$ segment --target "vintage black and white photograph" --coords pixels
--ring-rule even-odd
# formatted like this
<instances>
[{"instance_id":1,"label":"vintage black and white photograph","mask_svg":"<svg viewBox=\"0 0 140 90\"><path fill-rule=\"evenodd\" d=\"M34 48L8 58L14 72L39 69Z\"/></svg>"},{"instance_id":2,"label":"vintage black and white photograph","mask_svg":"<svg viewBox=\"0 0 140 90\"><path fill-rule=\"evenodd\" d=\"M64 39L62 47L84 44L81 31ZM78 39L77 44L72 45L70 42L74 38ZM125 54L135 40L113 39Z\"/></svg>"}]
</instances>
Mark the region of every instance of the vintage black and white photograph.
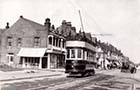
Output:
<instances>
[{"instance_id":1,"label":"vintage black and white photograph","mask_svg":"<svg viewBox=\"0 0 140 90\"><path fill-rule=\"evenodd\" d=\"M140 47L140 0L0 0L0 90L140 90L140 53L139 55Z\"/></svg>"}]
</instances>

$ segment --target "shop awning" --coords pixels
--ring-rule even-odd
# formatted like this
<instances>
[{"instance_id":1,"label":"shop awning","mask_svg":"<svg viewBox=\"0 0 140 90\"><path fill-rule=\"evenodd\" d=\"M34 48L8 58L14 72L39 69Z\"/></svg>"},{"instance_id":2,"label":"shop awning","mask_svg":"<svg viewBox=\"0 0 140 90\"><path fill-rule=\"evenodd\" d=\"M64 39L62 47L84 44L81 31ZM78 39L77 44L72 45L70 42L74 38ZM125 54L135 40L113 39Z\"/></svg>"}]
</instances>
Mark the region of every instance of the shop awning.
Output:
<instances>
[{"instance_id":1,"label":"shop awning","mask_svg":"<svg viewBox=\"0 0 140 90\"><path fill-rule=\"evenodd\" d=\"M47 49L48 48L21 48L18 54L17 55L17 56L28 57L43 57Z\"/></svg>"}]
</instances>

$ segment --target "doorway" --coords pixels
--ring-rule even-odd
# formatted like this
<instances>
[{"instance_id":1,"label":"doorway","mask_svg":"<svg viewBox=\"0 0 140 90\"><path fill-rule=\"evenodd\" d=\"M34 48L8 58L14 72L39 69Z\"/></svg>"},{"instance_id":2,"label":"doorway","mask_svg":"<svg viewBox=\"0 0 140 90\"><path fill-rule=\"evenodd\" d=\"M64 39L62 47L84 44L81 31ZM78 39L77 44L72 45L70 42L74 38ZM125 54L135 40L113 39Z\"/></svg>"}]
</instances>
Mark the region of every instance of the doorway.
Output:
<instances>
[{"instance_id":1,"label":"doorway","mask_svg":"<svg viewBox=\"0 0 140 90\"><path fill-rule=\"evenodd\" d=\"M43 57L42 60L42 68L47 68L47 57Z\"/></svg>"}]
</instances>

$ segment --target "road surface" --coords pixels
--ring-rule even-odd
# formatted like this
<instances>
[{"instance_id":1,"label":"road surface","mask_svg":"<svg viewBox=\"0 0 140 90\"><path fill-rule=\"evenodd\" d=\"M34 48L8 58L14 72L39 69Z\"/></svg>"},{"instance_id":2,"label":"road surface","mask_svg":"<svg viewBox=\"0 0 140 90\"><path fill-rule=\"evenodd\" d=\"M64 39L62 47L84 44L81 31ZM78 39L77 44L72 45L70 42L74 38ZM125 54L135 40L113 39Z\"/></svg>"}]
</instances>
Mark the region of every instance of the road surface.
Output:
<instances>
[{"instance_id":1,"label":"road surface","mask_svg":"<svg viewBox=\"0 0 140 90\"><path fill-rule=\"evenodd\" d=\"M2 90L140 90L140 79L136 78L135 79L136 75L134 74L126 73L122 73L118 70L114 69L116 70L111 70L97 71L96 75L95 76L81 77L70 77L66 75L62 74L62 75L46 77L33 79L34 78L23 81L19 81L15 82L11 81L3 82L2 86Z\"/></svg>"}]
</instances>

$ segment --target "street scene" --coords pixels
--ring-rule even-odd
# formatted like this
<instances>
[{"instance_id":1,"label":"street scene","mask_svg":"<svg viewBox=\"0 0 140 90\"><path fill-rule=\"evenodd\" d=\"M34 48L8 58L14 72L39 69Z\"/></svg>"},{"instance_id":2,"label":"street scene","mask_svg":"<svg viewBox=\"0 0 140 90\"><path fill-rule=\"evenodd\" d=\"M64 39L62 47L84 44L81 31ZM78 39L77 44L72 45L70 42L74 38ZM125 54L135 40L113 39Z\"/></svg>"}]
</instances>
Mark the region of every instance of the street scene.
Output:
<instances>
[{"instance_id":1,"label":"street scene","mask_svg":"<svg viewBox=\"0 0 140 90\"><path fill-rule=\"evenodd\" d=\"M0 10L1 14L0 21L0 90L140 90L140 59L139 55L140 47L140 29L140 2L136 0L80 0L0 0Z\"/></svg>"},{"instance_id":2,"label":"street scene","mask_svg":"<svg viewBox=\"0 0 140 90\"><path fill-rule=\"evenodd\" d=\"M31 70L35 72L33 73L32 71L32 73L28 71L16 71L9 73L9 72L1 74L1 77L2 75L0 86L1 84L1 90L140 90L140 71L136 74L123 73L118 70L119 69L115 69L113 70L97 70L95 75L93 76L82 77L76 76L70 76L64 73L64 70L50 70L52 71L42 70L37 71Z\"/></svg>"}]
</instances>

